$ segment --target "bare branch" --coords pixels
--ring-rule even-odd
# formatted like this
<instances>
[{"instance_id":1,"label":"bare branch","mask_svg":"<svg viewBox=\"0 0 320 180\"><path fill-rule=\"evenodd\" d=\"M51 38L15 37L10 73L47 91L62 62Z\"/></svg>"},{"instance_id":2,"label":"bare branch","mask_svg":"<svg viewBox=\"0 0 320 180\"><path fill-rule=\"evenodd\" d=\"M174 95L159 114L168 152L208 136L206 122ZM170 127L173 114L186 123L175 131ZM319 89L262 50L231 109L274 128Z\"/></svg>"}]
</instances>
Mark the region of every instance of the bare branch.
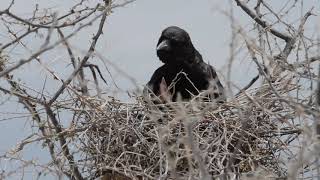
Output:
<instances>
[{"instance_id":1,"label":"bare branch","mask_svg":"<svg viewBox=\"0 0 320 180\"><path fill-rule=\"evenodd\" d=\"M85 56L78 65L73 72L63 84L55 94L51 100L50 99L49 104L52 104L60 95L64 90L70 83L82 68L87 62L94 51L95 49L96 44L99 38L102 33L104 24L106 20L107 14L107 8L102 14L102 16L97 33L96 34L93 38L93 40L87 53Z\"/></svg>"},{"instance_id":2,"label":"bare branch","mask_svg":"<svg viewBox=\"0 0 320 180\"><path fill-rule=\"evenodd\" d=\"M291 40L292 37L291 36L277 30L271 27L271 25L267 23L267 22L263 20L251 10L245 4L242 0L235 0L238 6L240 6L252 19L268 31L269 31L274 35L282 39L287 42Z\"/></svg>"}]
</instances>

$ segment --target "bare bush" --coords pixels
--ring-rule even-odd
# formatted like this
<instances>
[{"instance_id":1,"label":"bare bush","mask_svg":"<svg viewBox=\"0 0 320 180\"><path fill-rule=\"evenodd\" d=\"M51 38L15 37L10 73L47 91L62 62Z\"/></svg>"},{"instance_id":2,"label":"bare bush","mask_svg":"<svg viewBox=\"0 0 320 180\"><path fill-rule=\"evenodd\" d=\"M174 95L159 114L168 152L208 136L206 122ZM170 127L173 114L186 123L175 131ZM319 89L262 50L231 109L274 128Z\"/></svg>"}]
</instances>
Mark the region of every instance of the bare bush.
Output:
<instances>
[{"instance_id":1,"label":"bare bush","mask_svg":"<svg viewBox=\"0 0 320 180\"><path fill-rule=\"evenodd\" d=\"M277 179L320 178L319 151L319 109L320 89L315 63L320 59L319 50L320 44L318 34L306 29L308 21L317 14L315 8L304 9L303 0L289 0L281 7L275 7L264 0L238 0L230 1L230 11L223 12L230 20L232 35L226 81L230 96L226 103L219 105L209 102L199 102L196 96L189 102L174 102L158 105L145 102L143 97L134 96L135 101L130 103L122 102L111 96L103 96L99 82L109 83L101 74L99 66L88 62L92 58L107 59L95 51L108 16L116 8L124 6L134 1L104 1L99 3L83 0L79 0L64 14L58 14L47 9L39 9L37 5L29 18L24 18L10 11L17 2L13 1L8 7L0 11L0 20L10 40L0 45L0 90L3 97L13 97L28 113L32 130L17 146L0 156L0 164L9 161L18 162L18 166L10 169L3 169L0 173L0 179L9 178L18 174L22 176L27 168L38 169L38 179L45 173L58 178L81 179L231 179ZM43 67L57 84L53 92L44 85L41 92L25 85L16 75L25 65L32 63ZM247 54L246 58L255 64L258 74L243 88L239 88L231 80L232 67L240 54ZM58 47L64 49L68 55L72 70L63 78L42 61L42 55L52 52ZM69 43L70 39L78 36L79 32L94 25L95 31L87 50L82 57L76 55L76 49ZM51 159L49 163L25 160L21 154L27 147L41 142L43 147L49 154ZM234 14L235 8L241 9L246 15L250 23L250 31L238 22ZM23 40L35 36L39 36L39 47L30 50ZM10 49L16 45L25 50L21 58L12 56ZM129 75L108 61L108 65L116 69L129 79L133 81ZM5 106L8 101L3 98L0 105ZM300 15L294 14L299 8L303 9ZM234 96L231 92L238 89L239 93ZM92 74L92 80L87 76Z\"/></svg>"}]
</instances>

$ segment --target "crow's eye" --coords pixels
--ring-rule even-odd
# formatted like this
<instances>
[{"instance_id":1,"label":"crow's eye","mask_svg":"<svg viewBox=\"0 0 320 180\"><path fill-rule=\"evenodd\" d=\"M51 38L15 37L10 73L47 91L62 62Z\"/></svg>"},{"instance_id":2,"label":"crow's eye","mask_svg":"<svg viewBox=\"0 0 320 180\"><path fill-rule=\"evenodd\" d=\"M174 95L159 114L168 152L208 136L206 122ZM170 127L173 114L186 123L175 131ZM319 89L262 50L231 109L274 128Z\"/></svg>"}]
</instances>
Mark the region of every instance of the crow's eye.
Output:
<instances>
[{"instance_id":1,"label":"crow's eye","mask_svg":"<svg viewBox=\"0 0 320 180\"><path fill-rule=\"evenodd\" d=\"M183 44L184 43L175 39L172 39L171 41L172 45L177 46L182 46Z\"/></svg>"}]
</instances>

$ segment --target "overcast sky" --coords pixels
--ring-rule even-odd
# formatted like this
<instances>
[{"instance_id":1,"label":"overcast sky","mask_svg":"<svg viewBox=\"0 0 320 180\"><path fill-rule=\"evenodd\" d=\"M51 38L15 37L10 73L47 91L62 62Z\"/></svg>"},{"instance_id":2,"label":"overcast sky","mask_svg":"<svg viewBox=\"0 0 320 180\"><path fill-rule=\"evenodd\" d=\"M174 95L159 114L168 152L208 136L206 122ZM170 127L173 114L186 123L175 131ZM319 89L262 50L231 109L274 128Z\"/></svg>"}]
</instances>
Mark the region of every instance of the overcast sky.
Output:
<instances>
[{"instance_id":1,"label":"overcast sky","mask_svg":"<svg viewBox=\"0 0 320 180\"><path fill-rule=\"evenodd\" d=\"M214 66L222 75L226 75L225 69L229 56L229 46L231 34L229 19L222 13L230 8L228 0L139 0L123 8L116 9L108 18L104 31L103 37L98 41L97 52L105 57L135 79L139 86L147 82L155 69L162 65L156 56L155 47L162 30L168 26L175 25L185 29L190 35L194 45L202 55L205 61ZM0 152L1 154L11 148L20 140L30 133L30 119L19 118L0 122ZM42 0L15 0L12 11L22 17L29 17L36 3L40 4L39 8L49 7L60 14L68 10L73 1L58 0L54 1ZM46 77L47 72L35 63L31 63L24 66L19 72L15 72L28 86L41 90ZM244 85L256 74L256 68L245 55L238 57L231 80L240 86ZM71 68L65 65L68 60L66 52L62 52L62 49L57 48L53 51L42 56L43 62L55 70L62 78L68 76L71 72ZM80 55L87 48L93 33L97 30L97 26L92 26L71 40L72 47L78 50ZM111 72L122 91L131 90L135 87L124 77L111 68ZM253 26L248 26L251 21L236 5L233 6L237 23L249 30ZM41 151L41 144L37 147L27 148L26 159L36 158L47 159L48 155L45 151ZM0 114L15 113L23 112L23 107L13 102L10 105L0 106ZM17 60L28 55L25 51L16 47L11 50L12 58ZM30 51L40 46L41 41L31 38L24 42L30 46ZM318 0L306 0L304 6L305 11L313 5L319 6ZM1 42L8 41L6 32L0 24L0 38ZM60 85L60 82L51 80L47 87L54 89ZM8 6L11 0L0 0L0 10ZM314 18L309 21L311 30L318 23L320 19ZM280 8L284 1L274 0L269 2L275 4ZM106 90L115 88L110 85L102 87ZM0 168L8 169L8 167L4 167L5 163L0 162ZM102 65L97 59L90 62ZM108 76L104 68L105 67L101 67L105 76ZM294 18L299 18L299 14Z\"/></svg>"}]
</instances>

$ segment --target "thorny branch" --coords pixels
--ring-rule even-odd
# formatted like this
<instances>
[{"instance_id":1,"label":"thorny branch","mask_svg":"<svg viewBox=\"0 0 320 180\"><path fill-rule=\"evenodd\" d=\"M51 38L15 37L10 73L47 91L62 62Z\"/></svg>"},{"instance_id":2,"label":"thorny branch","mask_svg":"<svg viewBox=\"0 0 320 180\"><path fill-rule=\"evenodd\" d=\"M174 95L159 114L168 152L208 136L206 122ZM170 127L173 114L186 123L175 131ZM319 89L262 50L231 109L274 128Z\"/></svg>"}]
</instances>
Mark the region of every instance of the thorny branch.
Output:
<instances>
[{"instance_id":1,"label":"thorny branch","mask_svg":"<svg viewBox=\"0 0 320 180\"><path fill-rule=\"evenodd\" d=\"M102 14L102 16L97 33L96 34L93 38L93 40L87 53L84 57L80 62L71 75L65 80L63 84L60 88L55 94L51 100L49 101L49 105L51 105L60 95L68 85L74 78L87 62L93 53L95 49L96 44L98 40L102 33L103 27L105 23L108 11L107 12L107 8Z\"/></svg>"},{"instance_id":2,"label":"thorny branch","mask_svg":"<svg viewBox=\"0 0 320 180\"><path fill-rule=\"evenodd\" d=\"M313 36L305 32L307 22L312 20L311 16L317 8L310 8L306 13L301 11L298 25L287 21L286 16L299 14L293 12L297 6L303 8L303 0L288 1L278 10L263 0L234 0L238 6L231 6L229 18L231 22L232 33L228 69L228 87L242 89L236 96L229 98L228 102L219 106L213 103L198 102L196 97L190 102L169 102L165 104L146 104L139 96L134 103L123 103L110 96L101 100L99 91L97 96L91 96L92 90L89 82L94 82L98 91L99 87L96 71L102 80L107 84L100 67L88 61L92 58L100 60L136 85L135 79L101 54L96 49L108 16L114 8L122 7L135 1L114 1L104 0L104 4L94 3L84 0L78 0L69 11L58 15L47 8L43 13L40 7L36 6L29 19L12 11L16 2L12 0L7 9L0 10L0 19L8 33L8 40L0 43L0 79L0 91L7 97L16 99L31 116L33 133L18 144L15 149L0 157L0 166L3 160L21 161L21 170L30 164L39 167L36 163L24 160L17 155L28 147L41 141L51 157L51 162L41 165L39 179L42 172L47 172L62 179L66 177L70 179L94 179L101 176L105 178L142 179L180 178L185 179L237 179L241 177L268 178L289 178L308 177L308 173L318 169L315 158L318 154L319 145L317 127L311 128L310 123L320 118L319 101L319 84L317 91L312 84L319 80L314 71L314 64L320 60L320 55L315 50L320 44ZM20 80L16 73L33 60L37 60L52 77L52 81L45 83L40 91ZM248 84L241 88L232 83L232 63L237 62L245 53L249 54L249 61L253 63L259 74L248 80ZM52 70L39 58L61 47L67 54L68 64L72 64L72 70L64 79L58 71ZM98 25L88 49L80 56L71 40L94 23ZM39 49L33 48L32 53L17 59L11 52L17 47L30 48L25 41L29 38L41 37L45 33ZM238 10L243 11L251 18L253 28L249 31L242 27L234 13ZM0 178L10 178L19 170L0 171ZM49 89L52 82L59 83L57 88ZM86 74L85 68L90 68L92 76ZM1 99L0 105L8 103ZM291 159L285 161L282 155Z\"/></svg>"},{"instance_id":3,"label":"thorny branch","mask_svg":"<svg viewBox=\"0 0 320 180\"><path fill-rule=\"evenodd\" d=\"M28 110L37 124L42 137L29 141L30 140L22 141L15 151L16 152L22 151L26 145L34 142L43 140L48 148L52 159L58 170L57 172L61 172L71 179L84 179L82 173L79 168L72 152L69 147L67 138L71 135L69 131L65 131L62 125L58 120L54 111L56 107L52 105L63 91L79 72L80 84L83 84L84 76L83 67L95 51L95 47L99 38L103 32L103 27L107 17L111 12L112 9L124 6L134 1L126 1L118 4L105 2L105 6L97 3L93 8L82 4L86 1L82 1L73 7L73 9L60 17L56 17L54 13L48 16L44 15L43 19L48 18L49 20L42 20L35 15L38 11L38 5L34 11L33 18L27 19L22 18L10 11L16 2L12 1L8 8L0 12L0 16L8 28L14 24L26 27L25 33L16 33L10 29L9 31L15 38L11 41L0 45L0 77L6 79L11 86L11 91L4 87L0 87L0 89L3 93L10 94L18 98L20 103ZM55 48L60 44L64 44L70 57L75 69L68 79L64 81L61 87L51 99L47 102L45 96L40 99L29 94L18 83L13 80L13 76L9 74L35 59L39 60L39 56ZM8 48L19 43L34 33L37 34L42 30L47 30L47 35L39 49L27 58L21 60L17 63L11 66L6 67L6 61L2 58ZM100 18L101 18L97 33L93 38L90 48L81 61L77 63L71 46L67 41L72 37L77 36L80 31L91 25ZM44 121L37 110L38 105L43 106L46 113L50 121ZM57 151L61 147L62 153L69 163L69 170L65 168L64 162ZM60 40L53 42L52 38L55 28L60 36ZM64 35L62 30L69 27L75 27L71 33ZM53 140L57 136L61 146L55 144ZM83 92L85 95L88 90L84 87ZM98 67L99 75L103 77ZM49 128L53 127L55 132ZM50 72L51 74L55 72Z\"/></svg>"},{"instance_id":4,"label":"thorny branch","mask_svg":"<svg viewBox=\"0 0 320 180\"><path fill-rule=\"evenodd\" d=\"M283 32L281 32L273 28L272 27L268 22L263 20L256 14L241 0L235 0L238 6L240 6L243 10L245 12L254 20L260 25L264 28L269 31L274 35L282 39L287 42L291 40L292 37L289 35Z\"/></svg>"}]
</instances>

